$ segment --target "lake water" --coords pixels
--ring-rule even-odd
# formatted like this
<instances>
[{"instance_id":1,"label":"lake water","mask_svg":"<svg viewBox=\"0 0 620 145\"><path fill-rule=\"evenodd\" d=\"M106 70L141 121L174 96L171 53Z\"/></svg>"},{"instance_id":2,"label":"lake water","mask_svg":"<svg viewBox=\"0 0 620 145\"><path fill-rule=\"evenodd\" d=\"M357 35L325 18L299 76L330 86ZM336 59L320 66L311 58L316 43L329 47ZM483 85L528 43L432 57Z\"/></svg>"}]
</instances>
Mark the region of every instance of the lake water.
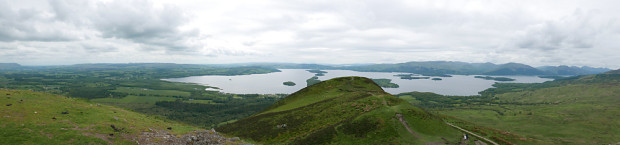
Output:
<instances>
[{"instance_id":1,"label":"lake water","mask_svg":"<svg viewBox=\"0 0 620 145\"><path fill-rule=\"evenodd\" d=\"M239 75L235 76L224 76L214 75L164 79L163 80L175 82L182 82L193 83L220 88L220 92L239 94L289 94L306 87L306 80L315 75L303 69L279 69L282 71L265 74ZM359 76L377 79L386 78L399 85L399 88L382 88L387 92L393 94L416 91L423 92L432 92L445 95L477 95L479 92L489 88L497 81L474 78L475 75L451 75L454 77L430 77L433 78L442 78L443 80L436 81L429 79L423 79L405 80L393 75L408 73L365 72L360 72L348 70L322 70L326 71L325 76L319 76L319 80L327 80L332 78L350 76ZM508 82L523 83L538 83L552 80L553 79L540 78L536 76L503 76L517 80ZM294 86L288 86L281 84L286 81L291 81L297 84Z\"/></svg>"}]
</instances>

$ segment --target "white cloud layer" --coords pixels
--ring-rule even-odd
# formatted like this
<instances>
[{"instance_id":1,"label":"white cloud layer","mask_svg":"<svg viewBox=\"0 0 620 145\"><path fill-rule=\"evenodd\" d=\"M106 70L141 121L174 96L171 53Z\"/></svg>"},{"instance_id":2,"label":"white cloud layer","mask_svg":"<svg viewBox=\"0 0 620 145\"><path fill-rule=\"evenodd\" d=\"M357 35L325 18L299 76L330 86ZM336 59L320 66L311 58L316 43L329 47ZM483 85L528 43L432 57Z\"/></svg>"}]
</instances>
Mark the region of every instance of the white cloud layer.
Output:
<instances>
[{"instance_id":1,"label":"white cloud layer","mask_svg":"<svg viewBox=\"0 0 620 145\"><path fill-rule=\"evenodd\" d=\"M60 0L0 0L0 62L15 62L28 65L39 65L114 62L145 62L204 63L275 62L322 63L340 64L351 63L389 63L438 60L503 63L516 62L537 66L546 65L569 65L620 68L620 29L618 1L569 1L565 0L549 1L524 0L514 1L493 1L479 0L465 1L431 0L426 1L386 0L330 0L308 1L301 0L283 1L268 0L260 1L191 1L187 0L165 1L122 0L84 1Z\"/></svg>"}]
</instances>

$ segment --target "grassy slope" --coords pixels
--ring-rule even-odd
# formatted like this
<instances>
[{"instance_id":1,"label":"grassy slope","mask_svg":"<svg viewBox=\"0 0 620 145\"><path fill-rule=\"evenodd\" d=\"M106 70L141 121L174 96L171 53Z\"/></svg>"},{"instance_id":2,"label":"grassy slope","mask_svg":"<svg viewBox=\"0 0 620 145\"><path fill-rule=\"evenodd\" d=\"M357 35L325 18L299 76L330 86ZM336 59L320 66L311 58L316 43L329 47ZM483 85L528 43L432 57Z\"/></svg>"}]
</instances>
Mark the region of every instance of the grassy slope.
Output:
<instances>
[{"instance_id":1,"label":"grassy slope","mask_svg":"<svg viewBox=\"0 0 620 145\"><path fill-rule=\"evenodd\" d=\"M494 111L470 109L443 111L443 114L454 116L483 125L501 129L526 136L532 138L562 144L600 144L615 143L619 141L620 135L620 107L620 87L601 84L579 84L560 87L547 88L534 91L518 92L497 95L500 101L526 103L543 103L535 105L503 105L499 106L505 115L500 115Z\"/></svg>"},{"instance_id":2,"label":"grassy slope","mask_svg":"<svg viewBox=\"0 0 620 145\"><path fill-rule=\"evenodd\" d=\"M92 143L99 144L106 144L110 143L121 144L135 144L135 142L128 139L137 137L140 133L154 129L165 129L172 126L171 134L182 134L194 130L200 130L198 128L158 119L137 113L114 107L86 102L78 99L44 93L16 90L6 90L0 89L0 117L0 144L88 144ZM117 132L109 126L114 125L118 128L125 128L123 131ZM69 114L62 114L65 110ZM7 104L13 104L8 107ZM112 137L108 134L114 134Z\"/></svg>"},{"instance_id":3,"label":"grassy slope","mask_svg":"<svg viewBox=\"0 0 620 145\"><path fill-rule=\"evenodd\" d=\"M370 79L358 77L343 77L321 82L301 90L281 100L261 113L218 128L219 131L246 138L265 144L320 144L327 143L350 144L422 144L430 142L443 142L442 137L446 138L453 143L458 142L461 134L460 132L444 124L441 119L418 108L411 106L407 102L386 93ZM417 135L411 135L395 117L397 113L402 114L409 125ZM285 124L287 127L277 127Z\"/></svg>"},{"instance_id":4,"label":"grassy slope","mask_svg":"<svg viewBox=\"0 0 620 145\"><path fill-rule=\"evenodd\" d=\"M532 88L514 92L496 94L492 103L463 105L455 108L429 108L445 115L452 116L467 122L474 122L478 125L499 129L523 136L511 141L518 144L522 139L529 140L535 140L537 144L613 144L620 141L620 110L620 86L620 76L606 75L589 75L570 80L556 81L547 83L552 87ZM403 95L402 98L414 103L420 103L414 97ZM544 86L537 84L533 84L532 86Z\"/></svg>"}]
</instances>

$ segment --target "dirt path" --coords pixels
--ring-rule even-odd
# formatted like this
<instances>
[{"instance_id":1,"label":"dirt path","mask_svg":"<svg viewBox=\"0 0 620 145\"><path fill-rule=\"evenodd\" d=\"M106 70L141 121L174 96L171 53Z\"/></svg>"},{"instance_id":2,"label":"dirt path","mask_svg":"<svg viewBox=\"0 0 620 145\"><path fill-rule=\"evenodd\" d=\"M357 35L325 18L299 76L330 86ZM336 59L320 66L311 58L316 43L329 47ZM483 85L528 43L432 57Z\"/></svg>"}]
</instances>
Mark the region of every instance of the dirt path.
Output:
<instances>
[{"instance_id":1,"label":"dirt path","mask_svg":"<svg viewBox=\"0 0 620 145\"><path fill-rule=\"evenodd\" d=\"M478 135L466 130L454 125L450 123L445 122L447 123L446 124L458 129L465 132L475 136L484 140L490 143L495 145L499 145L499 144L493 141Z\"/></svg>"},{"instance_id":2,"label":"dirt path","mask_svg":"<svg viewBox=\"0 0 620 145\"><path fill-rule=\"evenodd\" d=\"M420 138L420 136L411 129L405 119L404 119L402 114L396 114L396 115L398 119L407 130L407 131L413 135L418 138Z\"/></svg>"}]
</instances>

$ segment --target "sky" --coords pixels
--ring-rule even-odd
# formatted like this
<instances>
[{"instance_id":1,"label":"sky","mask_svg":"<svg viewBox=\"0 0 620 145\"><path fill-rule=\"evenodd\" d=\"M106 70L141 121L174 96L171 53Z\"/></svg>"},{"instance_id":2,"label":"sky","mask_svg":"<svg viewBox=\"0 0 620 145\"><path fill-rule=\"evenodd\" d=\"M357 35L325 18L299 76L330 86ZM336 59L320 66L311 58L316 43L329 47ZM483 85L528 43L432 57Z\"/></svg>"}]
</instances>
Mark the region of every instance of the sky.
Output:
<instances>
[{"instance_id":1,"label":"sky","mask_svg":"<svg viewBox=\"0 0 620 145\"><path fill-rule=\"evenodd\" d=\"M230 1L216 0L105 0L99 1L77 0L0 0L0 63L18 63L24 65L63 65L87 63L132 63L155 62L194 64L214 64L260 62L340 64L371 63L398 63L412 61L449 61L505 63L514 62L535 66L560 65L620 68L620 8L620 1L614 0L515 0L511 1L483 0L401 0L234 0Z\"/></svg>"}]
</instances>

